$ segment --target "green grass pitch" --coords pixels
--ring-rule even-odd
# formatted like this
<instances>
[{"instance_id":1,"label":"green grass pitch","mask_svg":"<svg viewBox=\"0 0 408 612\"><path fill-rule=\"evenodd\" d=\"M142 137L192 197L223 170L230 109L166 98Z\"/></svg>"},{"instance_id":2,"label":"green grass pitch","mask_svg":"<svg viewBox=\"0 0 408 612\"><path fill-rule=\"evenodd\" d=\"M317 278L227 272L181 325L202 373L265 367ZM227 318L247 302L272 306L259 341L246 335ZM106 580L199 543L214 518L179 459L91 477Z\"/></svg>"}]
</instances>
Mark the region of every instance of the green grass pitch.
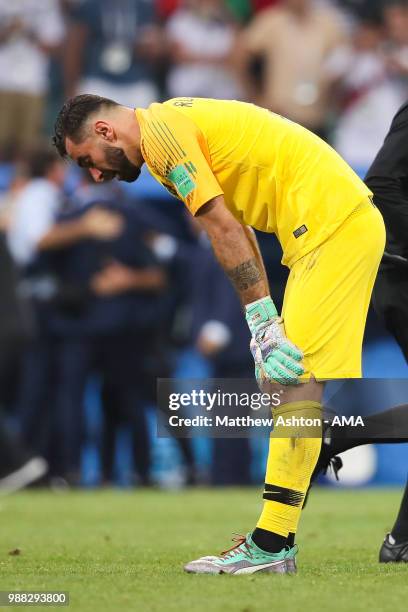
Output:
<instances>
[{"instance_id":1,"label":"green grass pitch","mask_svg":"<svg viewBox=\"0 0 408 612\"><path fill-rule=\"evenodd\" d=\"M0 590L65 590L70 592L70 607L61 609L88 611L196 611L273 612L326 610L330 612L395 611L406 609L408 597L408 566L380 566L377 562L378 549L384 534L391 526L400 498L400 491L378 490L358 491L314 490L302 519L298 576L261 575L251 576L193 576L182 573L183 562L228 548L232 532L244 532L254 525L261 505L260 490L221 489L172 492L150 491L85 491L54 494L40 491L27 492L0 499ZM19 548L21 554L9 555L10 551Z\"/></svg>"}]
</instances>

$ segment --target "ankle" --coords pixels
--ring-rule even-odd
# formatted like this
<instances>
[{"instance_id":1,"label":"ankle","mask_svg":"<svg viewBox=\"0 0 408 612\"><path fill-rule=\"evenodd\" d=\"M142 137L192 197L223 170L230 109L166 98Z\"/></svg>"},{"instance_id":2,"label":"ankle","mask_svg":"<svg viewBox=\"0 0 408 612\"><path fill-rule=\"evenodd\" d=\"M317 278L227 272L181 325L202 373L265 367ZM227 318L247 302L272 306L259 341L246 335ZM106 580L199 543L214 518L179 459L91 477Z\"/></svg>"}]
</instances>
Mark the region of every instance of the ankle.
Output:
<instances>
[{"instance_id":1,"label":"ankle","mask_svg":"<svg viewBox=\"0 0 408 612\"><path fill-rule=\"evenodd\" d=\"M281 551L286 546L287 542L287 537L256 527L251 536L253 541L259 548L265 552L272 553L277 553Z\"/></svg>"}]
</instances>

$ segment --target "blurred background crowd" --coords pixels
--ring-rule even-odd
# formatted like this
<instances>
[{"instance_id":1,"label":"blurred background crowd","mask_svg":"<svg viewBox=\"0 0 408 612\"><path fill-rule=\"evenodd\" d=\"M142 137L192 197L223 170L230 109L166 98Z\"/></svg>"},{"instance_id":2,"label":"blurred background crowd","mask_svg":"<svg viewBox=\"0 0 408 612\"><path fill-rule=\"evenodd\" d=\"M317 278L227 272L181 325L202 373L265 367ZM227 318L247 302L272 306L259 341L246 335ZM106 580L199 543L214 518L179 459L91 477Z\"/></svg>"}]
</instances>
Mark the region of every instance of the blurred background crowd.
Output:
<instances>
[{"instance_id":1,"label":"blurred background crowd","mask_svg":"<svg viewBox=\"0 0 408 612\"><path fill-rule=\"evenodd\" d=\"M8 476L20 471L28 481L39 477L55 486L108 485L248 484L261 479L267 440L156 439L156 378L252 377L253 372L246 325L236 296L214 259L206 241L183 208L144 171L136 184L93 185L87 176L59 159L48 145L54 117L65 99L80 92L96 93L133 107L177 96L240 99L257 103L300 123L330 142L362 177L376 155L397 109L408 97L408 0L89 0L0 0L0 484L14 486ZM398 349L371 313L365 342L364 367L367 376L406 376L406 365ZM274 238L259 235L274 298L281 301L286 276ZM394 480L406 478L404 469Z\"/></svg>"}]
</instances>

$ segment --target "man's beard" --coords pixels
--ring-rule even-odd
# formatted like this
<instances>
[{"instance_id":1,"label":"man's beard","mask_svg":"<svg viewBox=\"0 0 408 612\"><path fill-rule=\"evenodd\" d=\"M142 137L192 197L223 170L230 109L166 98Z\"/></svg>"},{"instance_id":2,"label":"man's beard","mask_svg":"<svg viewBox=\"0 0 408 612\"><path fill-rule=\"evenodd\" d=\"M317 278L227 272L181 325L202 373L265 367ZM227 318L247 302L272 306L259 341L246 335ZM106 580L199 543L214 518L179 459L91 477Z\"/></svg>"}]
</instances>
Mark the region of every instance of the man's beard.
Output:
<instances>
[{"instance_id":1,"label":"man's beard","mask_svg":"<svg viewBox=\"0 0 408 612\"><path fill-rule=\"evenodd\" d=\"M114 177L121 181L132 182L136 181L139 177L141 172L141 169L130 161L126 156L123 149L111 146L106 146L105 149L106 161L112 168L108 170L102 170L104 178L104 180L112 180Z\"/></svg>"}]
</instances>

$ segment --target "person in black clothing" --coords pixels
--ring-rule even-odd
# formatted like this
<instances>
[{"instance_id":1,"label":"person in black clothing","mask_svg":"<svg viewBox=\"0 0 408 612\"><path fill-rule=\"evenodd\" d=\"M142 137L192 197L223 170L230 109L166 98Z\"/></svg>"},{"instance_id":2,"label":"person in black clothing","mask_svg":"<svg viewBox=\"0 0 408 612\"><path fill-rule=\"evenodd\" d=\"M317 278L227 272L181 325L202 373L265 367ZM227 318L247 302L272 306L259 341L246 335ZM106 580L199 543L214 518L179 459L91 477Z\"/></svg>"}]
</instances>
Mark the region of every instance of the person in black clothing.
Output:
<instances>
[{"instance_id":1,"label":"person in black clothing","mask_svg":"<svg viewBox=\"0 0 408 612\"><path fill-rule=\"evenodd\" d=\"M383 214L387 230L387 240L386 251L379 272L373 296L375 310L399 344L408 364L408 102L397 113L382 147L367 174L366 183L374 194L375 203ZM380 551L380 562L408 561L408 482L407 482L397 520L390 534L386 536Z\"/></svg>"},{"instance_id":2,"label":"person in black clothing","mask_svg":"<svg viewBox=\"0 0 408 612\"><path fill-rule=\"evenodd\" d=\"M65 479L74 484L78 481L82 438L82 401L86 382L90 373L96 370L102 382L102 403L105 419L102 448L102 467L104 482L113 481L115 440L118 427L125 422L131 430L135 471L141 484L149 484L150 446L147 424L146 404L152 401L155 389L154 372L149 371L150 362L157 366L157 333L153 334L153 322L161 319L166 303L162 293L166 286L165 275L140 233L139 222L131 207L120 201L110 201L110 194L103 194L99 188L99 200L58 218L60 223L69 222L82 217L95 206L119 215L124 220L121 235L109 241L83 241L48 257L48 264L63 284L85 288L85 300L74 309L66 301L52 307L48 315L49 326L54 336L59 339L58 348L59 381L56 400L56 410L59 416L58 427L62 434L58 456L58 468Z\"/></svg>"},{"instance_id":3,"label":"person in black clothing","mask_svg":"<svg viewBox=\"0 0 408 612\"><path fill-rule=\"evenodd\" d=\"M394 119L390 130L381 149L368 172L366 179L367 184L373 192L376 204L383 214L387 229L387 239L386 252L380 268L373 298L375 308L388 330L393 334L401 348L408 363L408 102L398 112Z\"/></svg>"},{"instance_id":4,"label":"person in black clothing","mask_svg":"<svg viewBox=\"0 0 408 612\"><path fill-rule=\"evenodd\" d=\"M368 172L365 181L374 194L374 201L384 217L387 230L386 250L379 271L373 295L373 304L377 314L397 341L408 363L408 102L397 112L383 145ZM373 427L365 427L365 439L349 438L343 435L342 439L332 439L323 446L312 480L331 463L336 472L343 463L335 455L357 446L370 443L408 442L408 437L402 437L407 430L408 412L408 405L402 405L382 413L373 415L364 421ZM387 534L380 550L379 562L408 562L408 482L407 482L398 516L391 533ZM375 438L379 425L382 431L389 428L400 432L401 438Z\"/></svg>"},{"instance_id":5,"label":"person in black clothing","mask_svg":"<svg viewBox=\"0 0 408 612\"><path fill-rule=\"evenodd\" d=\"M28 307L17 294L17 285L18 277L8 250L4 234L0 233L0 492L10 492L24 487L44 476L48 468L46 461L41 457L36 455L24 446L18 436L12 434L7 425L3 407L13 403L14 380L18 371L25 342L30 334L31 329Z\"/></svg>"}]
</instances>

